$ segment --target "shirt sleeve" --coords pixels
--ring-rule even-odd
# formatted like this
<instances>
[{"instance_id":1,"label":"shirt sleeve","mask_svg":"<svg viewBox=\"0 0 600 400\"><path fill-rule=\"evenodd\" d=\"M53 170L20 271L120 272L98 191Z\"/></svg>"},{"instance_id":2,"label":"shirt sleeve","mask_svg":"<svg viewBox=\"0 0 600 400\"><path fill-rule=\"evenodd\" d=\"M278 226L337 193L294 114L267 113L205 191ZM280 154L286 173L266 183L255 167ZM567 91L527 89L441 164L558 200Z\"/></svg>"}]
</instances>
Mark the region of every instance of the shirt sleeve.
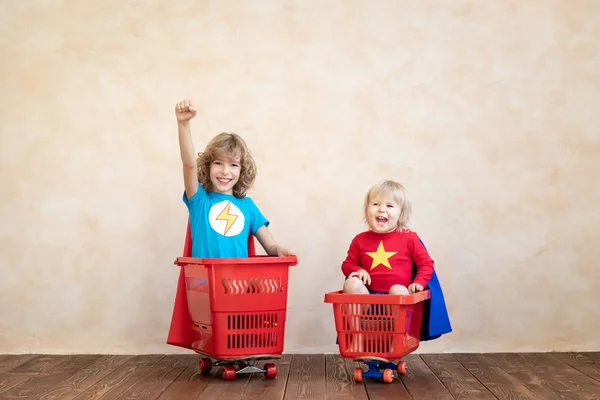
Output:
<instances>
[{"instance_id":1,"label":"shirt sleeve","mask_svg":"<svg viewBox=\"0 0 600 400\"><path fill-rule=\"evenodd\" d=\"M419 237L415 232L411 232L408 248L411 256L417 268L417 272L413 282L421 285L425 288L433 273L434 269L434 262L425 248Z\"/></svg>"},{"instance_id":2,"label":"shirt sleeve","mask_svg":"<svg viewBox=\"0 0 600 400\"><path fill-rule=\"evenodd\" d=\"M345 277L348 277L352 272L356 272L362 268L360 260L360 248L357 242L356 236L352 241L348 250L346 259L343 261L341 269Z\"/></svg>"},{"instance_id":3,"label":"shirt sleeve","mask_svg":"<svg viewBox=\"0 0 600 400\"><path fill-rule=\"evenodd\" d=\"M193 196L188 201L185 191L185 189L183 194L182 199L184 203L188 208L190 212L192 211L199 206L202 200L203 199L207 197L207 194L204 188L199 184L198 185L198 189L195 195Z\"/></svg>"},{"instance_id":4,"label":"shirt sleeve","mask_svg":"<svg viewBox=\"0 0 600 400\"><path fill-rule=\"evenodd\" d=\"M250 232L254 235L258 229L260 229L263 225L268 227L270 223L258 208L252 199L248 198L250 202L251 213L250 226Z\"/></svg>"}]
</instances>

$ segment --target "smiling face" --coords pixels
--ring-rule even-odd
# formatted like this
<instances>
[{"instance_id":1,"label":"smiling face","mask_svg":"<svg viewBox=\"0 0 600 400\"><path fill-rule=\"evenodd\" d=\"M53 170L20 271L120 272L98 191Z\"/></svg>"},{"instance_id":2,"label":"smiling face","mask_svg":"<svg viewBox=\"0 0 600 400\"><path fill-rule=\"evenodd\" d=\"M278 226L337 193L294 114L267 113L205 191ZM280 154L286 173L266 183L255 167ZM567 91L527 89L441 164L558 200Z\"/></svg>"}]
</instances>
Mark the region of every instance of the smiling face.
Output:
<instances>
[{"instance_id":1,"label":"smiling face","mask_svg":"<svg viewBox=\"0 0 600 400\"><path fill-rule=\"evenodd\" d=\"M239 198L245 197L247 192L253 185L256 175L256 167L255 162L244 140L238 135L234 133L221 133L216 136L208 143L204 152L198 154L197 162L198 174L198 181L207 192L216 192L230 194Z\"/></svg>"},{"instance_id":2,"label":"smiling face","mask_svg":"<svg viewBox=\"0 0 600 400\"><path fill-rule=\"evenodd\" d=\"M214 191L219 193L232 195L234 186L236 185L240 177L241 167L240 159L221 156L212 161L210 165L210 178Z\"/></svg>"},{"instance_id":3,"label":"smiling face","mask_svg":"<svg viewBox=\"0 0 600 400\"><path fill-rule=\"evenodd\" d=\"M377 233L386 233L397 229L404 230L410 229L411 205L406 191L402 185L396 182L387 180L373 186L367 193L364 204L365 220L371 230Z\"/></svg>"},{"instance_id":4,"label":"smiling face","mask_svg":"<svg viewBox=\"0 0 600 400\"><path fill-rule=\"evenodd\" d=\"M399 222L401 211L401 207L397 200L393 198L390 194L382 191L370 198L366 211L366 217L367 223L372 231L379 233L387 233L399 228Z\"/></svg>"}]
</instances>

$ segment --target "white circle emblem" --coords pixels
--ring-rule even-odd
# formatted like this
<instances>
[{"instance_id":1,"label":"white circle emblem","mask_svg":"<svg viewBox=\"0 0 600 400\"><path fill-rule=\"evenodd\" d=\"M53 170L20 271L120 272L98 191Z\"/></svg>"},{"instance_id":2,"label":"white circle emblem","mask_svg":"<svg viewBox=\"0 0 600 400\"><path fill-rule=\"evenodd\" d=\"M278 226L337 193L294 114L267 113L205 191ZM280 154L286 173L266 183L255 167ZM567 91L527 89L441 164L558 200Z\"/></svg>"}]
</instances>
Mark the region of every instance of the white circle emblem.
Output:
<instances>
[{"instance_id":1,"label":"white circle emblem","mask_svg":"<svg viewBox=\"0 0 600 400\"><path fill-rule=\"evenodd\" d=\"M208 218L211 226L214 231L224 236L235 236L241 233L243 229L245 220L241 210L234 204L227 200L214 204L210 209Z\"/></svg>"}]
</instances>

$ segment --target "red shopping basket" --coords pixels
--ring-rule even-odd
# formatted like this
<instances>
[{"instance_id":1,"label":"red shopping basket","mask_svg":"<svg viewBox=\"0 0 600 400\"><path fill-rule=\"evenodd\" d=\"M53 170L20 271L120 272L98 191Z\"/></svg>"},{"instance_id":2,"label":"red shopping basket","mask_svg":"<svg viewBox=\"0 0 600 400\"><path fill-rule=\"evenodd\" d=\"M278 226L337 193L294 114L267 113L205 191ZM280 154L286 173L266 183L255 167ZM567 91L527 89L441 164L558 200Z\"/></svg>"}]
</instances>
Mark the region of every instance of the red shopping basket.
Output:
<instances>
[{"instance_id":1,"label":"red shopping basket","mask_svg":"<svg viewBox=\"0 0 600 400\"><path fill-rule=\"evenodd\" d=\"M428 289L411 295L363 294L345 294L340 291L332 292L325 294L325 302L333 304L335 323L340 354L345 358L362 359L369 359L380 358L386 360L397 360L417 349L420 343L420 334L423 316L423 302L431 297Z\"/></svg>"},{"instance_id":2,"label":"red shopping basket","mask_svg":"<svg viewBox=\"0 0 600 400\"><path fill-rule=\"evenodd\" d=\"M178 257L175 262L184 269L188 307L192 322L192 349L201 354L217 359L235 359L260 355L281 355L284 347L284 334L288 285L288 268L298 262L296 257L253 256L248 258L219 259L206 259L186 257Z\"/></svg>"}]
</instances>

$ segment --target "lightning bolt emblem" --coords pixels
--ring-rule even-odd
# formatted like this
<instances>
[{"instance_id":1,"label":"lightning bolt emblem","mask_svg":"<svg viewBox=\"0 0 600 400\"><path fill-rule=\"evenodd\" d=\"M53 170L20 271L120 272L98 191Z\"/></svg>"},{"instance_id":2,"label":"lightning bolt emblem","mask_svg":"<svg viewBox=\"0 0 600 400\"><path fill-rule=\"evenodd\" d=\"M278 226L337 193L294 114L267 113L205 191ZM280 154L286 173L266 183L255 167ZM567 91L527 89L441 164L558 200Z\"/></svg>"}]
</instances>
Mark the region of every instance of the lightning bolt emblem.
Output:
<instances>
[{"instance_id":1,"label":"lightning bolt emblem","mask_svg":"<svg viewBox=\"0 0 600 400\"><path fill-rule=\"evenodd\" d=\"M216 218L216 220L222 221L226 221L227 223L224 231L224 235L228 235L227 234L229 230L237 219L238 217L237 215L233 215L229 213L231 204L229 201L226 206Z\"/></svg>"}]
</instances>

